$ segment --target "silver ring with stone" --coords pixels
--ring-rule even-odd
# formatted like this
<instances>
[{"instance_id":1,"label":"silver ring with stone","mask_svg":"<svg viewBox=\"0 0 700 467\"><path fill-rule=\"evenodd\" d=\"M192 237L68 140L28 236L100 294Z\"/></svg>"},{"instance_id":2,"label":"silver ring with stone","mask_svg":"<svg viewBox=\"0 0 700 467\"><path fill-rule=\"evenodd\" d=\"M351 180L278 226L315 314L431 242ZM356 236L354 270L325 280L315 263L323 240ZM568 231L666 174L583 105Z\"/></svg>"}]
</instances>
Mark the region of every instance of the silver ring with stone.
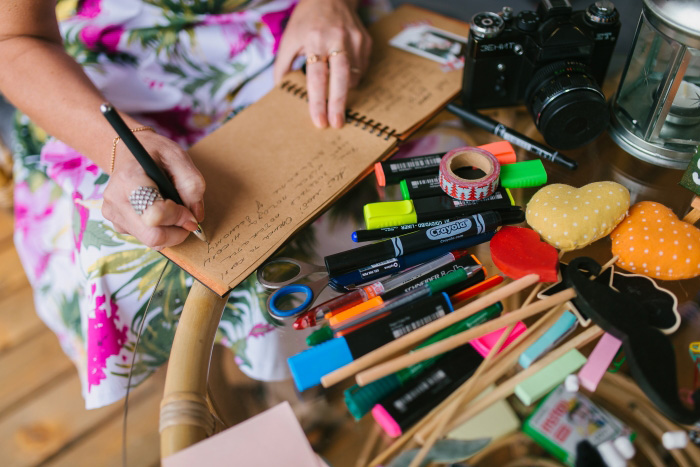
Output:
<instances>
[{"instance_id":1,"label":"silver ring with stone","mask_svg":"<svg viewBox=\"0 0 700 467\"><path fill-rule=\"evenodd\" d=\"M132 191L129 196L129 200L132 207L137 214L140 215L157 200L162 200L164 199L157 188L148 186L140 186Z\"/></svg>"}]
</instances>

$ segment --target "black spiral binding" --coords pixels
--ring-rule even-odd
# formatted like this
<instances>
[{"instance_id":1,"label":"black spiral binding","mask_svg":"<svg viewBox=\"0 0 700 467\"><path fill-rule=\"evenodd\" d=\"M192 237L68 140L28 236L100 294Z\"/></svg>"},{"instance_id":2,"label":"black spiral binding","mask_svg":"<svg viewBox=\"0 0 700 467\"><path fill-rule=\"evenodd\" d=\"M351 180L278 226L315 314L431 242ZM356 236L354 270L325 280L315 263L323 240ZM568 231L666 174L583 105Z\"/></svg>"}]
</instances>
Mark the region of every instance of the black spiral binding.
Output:
<instances>
[{"instance_id":1,"label":"black spiral binding","mask_svg":"<svg viewBox=\"0 0 700 467\"><path fill-rule=\"evenodd\" d=\"M395 129L391 129L388 125L384 125L380 122L376 122L372 119L368 119L365 115L361 115L359 112L355 112L351 110L347 110L345 119L348 124L354 123L356 127L362 126L361 130L365 130L369 129L369 134L376 134L377 138L384 136L384 140L388 140L397 133ZM305 87L296 84L287 80L281 83L280 88L304 100L308 100L308 93Z\"/></svg>"}]
</instances>

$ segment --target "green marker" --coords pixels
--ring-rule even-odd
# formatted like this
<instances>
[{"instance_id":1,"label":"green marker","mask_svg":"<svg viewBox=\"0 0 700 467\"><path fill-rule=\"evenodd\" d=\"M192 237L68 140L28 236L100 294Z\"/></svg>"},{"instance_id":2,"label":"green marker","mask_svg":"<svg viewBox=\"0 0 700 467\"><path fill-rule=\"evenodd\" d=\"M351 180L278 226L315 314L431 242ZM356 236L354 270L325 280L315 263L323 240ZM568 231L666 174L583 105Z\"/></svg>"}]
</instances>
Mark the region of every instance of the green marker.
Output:
<instances>
[{"instance_id":1,"label":"green marker","mask_svg":"<svg viewBox=\"0 0 700 467\"><path fill-rule=\"evenodd\" d=\"M358 420L368 412L383 398L432 365L441 356L437 356L403 369L396 373L389 375L363 387L355 385L347 389L344 393L346 406L354 418ZM498 302L450 326L435 334L415 348L419 349L477 326L498 316L503 311L503 305Z\"/></svg>"}]
</instances>

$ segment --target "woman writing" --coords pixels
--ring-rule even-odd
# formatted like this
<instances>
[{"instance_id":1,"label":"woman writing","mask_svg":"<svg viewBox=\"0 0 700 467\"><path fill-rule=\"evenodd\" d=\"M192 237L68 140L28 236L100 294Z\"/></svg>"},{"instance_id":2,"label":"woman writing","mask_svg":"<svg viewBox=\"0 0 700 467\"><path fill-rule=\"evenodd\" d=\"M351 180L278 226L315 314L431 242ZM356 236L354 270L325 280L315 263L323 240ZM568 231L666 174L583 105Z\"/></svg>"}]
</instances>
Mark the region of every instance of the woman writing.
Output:
<instances>
[{"instance_id":1,"label":"woman writing","mask_svg":"<svg viewBox=\"0 0 700 467\"><path fill-rule=\"evenodd\" d=\"M359 18L357 0L253 0L246 1L84 0L77 2L47 0L5 0L0 6L0 92L19 109L14 175L15 179L16 246L34 290L37 312L58 335L66 352L78 365L88 409L116 401L124 395L134 336L165 260L155 250L181 243L206 216L202 199L207 185L185 149L271 88L291 68L297 57L306 57L309 116L318 128L343 126L347 90L358 83L369 62L371 42ZM251 278L233 292L221 325L222 341L233 348L245 372L265 380L286 378L285 361L274 357L287 345L260 311L256 285ZM178 314L192 279L173 265L167 271L147 317L148 327L134 373L142 378L166 360ZM155 186L99 113L100 103L111 101L145 148L171 178L185 206L157 199L141 214L130 206L129 195Z\"/></svg>"}]
</instances>

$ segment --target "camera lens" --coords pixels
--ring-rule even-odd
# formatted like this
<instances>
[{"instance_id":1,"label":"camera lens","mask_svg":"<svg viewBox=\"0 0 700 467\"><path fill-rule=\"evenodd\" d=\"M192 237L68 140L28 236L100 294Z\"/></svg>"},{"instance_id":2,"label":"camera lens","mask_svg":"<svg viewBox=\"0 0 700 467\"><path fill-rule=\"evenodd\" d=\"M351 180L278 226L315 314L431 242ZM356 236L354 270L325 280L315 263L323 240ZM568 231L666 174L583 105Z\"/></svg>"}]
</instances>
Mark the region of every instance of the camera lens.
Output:
<instances>
[{"instance_id":1,"label":"camera lens","mask_svg":"<svg viewBox=\"0 0 700 467\"><path fill-rule=\"evenodd\" d=\"M534 74L526 91L526 103L536 125L547 143L556 148L565 150L580 147L592 141L604 131L608 123L608 113L605 97L592 75L588 66L579 62L563 61L546 65Z\"/></svg>"}]
</instances>

